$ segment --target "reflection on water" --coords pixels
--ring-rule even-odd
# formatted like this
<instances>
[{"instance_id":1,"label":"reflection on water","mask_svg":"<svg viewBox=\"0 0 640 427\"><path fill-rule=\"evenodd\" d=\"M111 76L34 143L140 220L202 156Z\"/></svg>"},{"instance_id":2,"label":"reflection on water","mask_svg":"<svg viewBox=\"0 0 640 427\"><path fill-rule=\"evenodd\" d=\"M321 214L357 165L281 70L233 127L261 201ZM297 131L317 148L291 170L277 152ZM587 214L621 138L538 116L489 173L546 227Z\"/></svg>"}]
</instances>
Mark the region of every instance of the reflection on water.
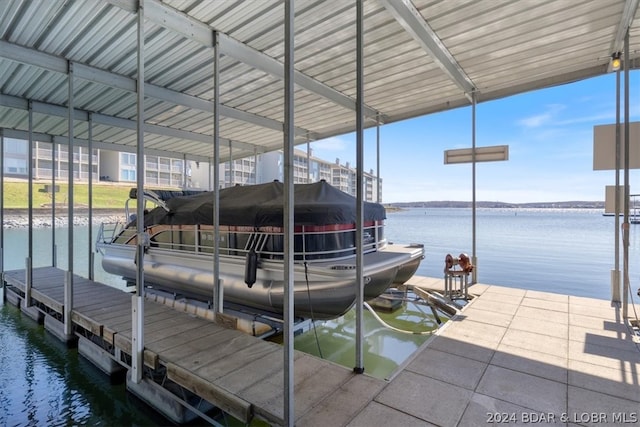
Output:
<instances>
[{"instance_id":1,"label":"reflection on water","mask_svg":"<svg viewBox=\"0 0 640 427\"><path fill-rule=\"evenodd\" d=\"M0 307L0 425L18 426L31 425L55 426L70 425L150 425L165 424L166 420L160 418L127 393L124 384L111 385L109 378L77 353L76 349L70 349L30 319L24 317L17 308L6 304Z\"/></svg>"},{"instance_id":2,"label":"reflection on water","mask_svg":"<svg viewBox=\"0 0 640 427\"><path fill-rule=\"evenodd\" d=\"M379 322L369 311L364 310L363 321L364 336L363 347L365 373L381 379L389 378L404 361L409 357L431 336L430 331L437 329L438 325L429 307L409 300L392 313L376 312L386 324L396 329L406 331L406 333L395 331ZM295 349L323 358L347 367L355 367L355 309L340 318L316 323L315 331L312 329L296 337L294 345ZM442 320L446 321L446 315L438 313Z\"/></svg>"}]
</instances>

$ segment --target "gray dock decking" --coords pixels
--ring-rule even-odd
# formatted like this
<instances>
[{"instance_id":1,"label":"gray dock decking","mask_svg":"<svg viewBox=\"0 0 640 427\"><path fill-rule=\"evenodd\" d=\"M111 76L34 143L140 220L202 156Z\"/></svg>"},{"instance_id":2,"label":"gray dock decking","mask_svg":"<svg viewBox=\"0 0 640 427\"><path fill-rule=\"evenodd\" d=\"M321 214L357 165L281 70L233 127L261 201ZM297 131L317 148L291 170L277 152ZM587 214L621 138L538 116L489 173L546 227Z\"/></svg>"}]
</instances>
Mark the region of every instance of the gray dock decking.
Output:
<instances>
[{"instance_id":1,"label":"gray dock decking","mask_svg":"<svg viewBox=\"0 0 640 427\"><path fill-rule=\"evenodd\" d=\"M477 284L470 289L478 297L415 353L389 381L353 374L351 370L297 351L294 365L296 426L364 426L411 425L468 426L499 424L522 425L542 420L554 425L596 425L640 422L640 346L621 317L621 310L607 301L512 288ZM170 379L213 403L243 421L253 416L281 425L283 414L283 350L279 346L148 300L145 304L145 363L152 368L164 366ZM131 294L75 276L73 322L125 352L131 348ZM62 310L64 272L53 268L36 268L33 275L32 298L55 310ZM24 291L24 270L6 272L5 282ZM427 287L440 287L439 279L416 277L410 283Z\"/></svg>"}]
</instances>

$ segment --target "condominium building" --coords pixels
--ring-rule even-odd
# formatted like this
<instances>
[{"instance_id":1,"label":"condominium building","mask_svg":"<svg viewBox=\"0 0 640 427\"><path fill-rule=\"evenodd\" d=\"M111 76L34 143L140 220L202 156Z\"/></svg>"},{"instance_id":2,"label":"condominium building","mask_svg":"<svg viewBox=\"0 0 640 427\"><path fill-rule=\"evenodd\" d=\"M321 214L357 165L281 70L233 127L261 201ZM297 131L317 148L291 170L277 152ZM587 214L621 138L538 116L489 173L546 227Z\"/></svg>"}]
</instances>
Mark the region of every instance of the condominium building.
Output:
<instances>
[{"instance_id":1,"label":"condominium building","mask_svg":"<svg viewBox=\"0 0 640 427\"><path fill-rule=\"evenodd\" d=\"M212 187L212 171L208 163L153 155L145 155L145 185L155 187L166 187L208 189ZM75 180L87 182L90 170L95 180L135 184L137 179L137 154L95 149L90 157L87 147L75 146L73 158ZM282 151L271 152L226 162L220 165L219 176L219 189L236 185L248 185L276 180L284 181L284 155ZM309 183L324 180L348 194L356 195L356 170L350 167L349 163L341 164L338 158L334 163L323 160L298 149L294 150L293 167L294 183ZM54 170L57 179L68 179L69 163L68 146L57 144L53 161L54 148L52 143L34 141L33 146L33 176L37 179L50 179ZM28 178L28 142L20 139L4 138L4 176ZM371 171L363 173L364 200L369 201L382 200L378 196L378 178Z\"/></svg>"},{"instance_id":2,"label":"condominium building","mask_svg":"<svg viewBox=\"0 0 640 427\"><path fill-rule=\"evenodd\" d=\"M348 164L341 165L339 159L332 163L308 154L304 151L295 149L293 160L293 173L294 183L310 183L324 180L339 189L354 196L356 195L357 181L357 171ZM284 176L284 155L281 150L259 155L257 170L258 182L268 182L276 179L282 181ZM364 200L369 201L378 201L378 194L377 177L373 174L373 170L363 173L363 180Z\"/></svg>"},{"instance_id":3,"label":"condominium building","mask_svg":"<svg viewBox=\"0 0 640 427\"><path fill-rule=\"evenodd\" d=\"M145 172L144 183L149 186L189 188L192 187L191 174L190 170L191 162L181 159L150 155L145 155ZM100 171L102 179L107 181L126 182L136 183L137 177L137 155L134 153L128 153L102 150L101 154Z\"/></svg>"},{"instance_id":4,"label":"condominium building","mask_svg":"<svg viewBox=\"0 0 640 427\"><path fill-rule=\"evenodd\" d=\"M32 164L34 179L51 179L55 170L55 179L68 179L69 173L69 154L67 146L58 144L54 147L53 143L34 141ZM4 176L19 178L28 178L29 157L28 141L20 139L4 138ZM72 159L74 179L80 181L88 181L89 173L93 173L93 180L99 180L100 150L94 149L91 156L87 147L74 146Z\"/></svg>"}]
</instances>

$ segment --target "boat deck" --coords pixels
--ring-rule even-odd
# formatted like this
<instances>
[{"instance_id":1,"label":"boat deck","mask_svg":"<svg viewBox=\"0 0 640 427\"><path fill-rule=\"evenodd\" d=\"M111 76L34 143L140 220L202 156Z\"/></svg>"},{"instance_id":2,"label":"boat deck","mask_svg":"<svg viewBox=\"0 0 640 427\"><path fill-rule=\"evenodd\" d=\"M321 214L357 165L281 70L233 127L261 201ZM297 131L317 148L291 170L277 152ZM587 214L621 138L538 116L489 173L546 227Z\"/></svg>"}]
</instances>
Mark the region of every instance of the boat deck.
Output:
<instances>
[{"instance_id":1,"label":"boat deck","mask_svg":"<svg viewBox=\"0 0 640 427\"><path fill-rule=\"evenodd\" d=\"M338 426L411 425L468 426L491 424L526 424L543 421L560 425L583 425L636 423L640 422L640 344L621 317L621 309L607 301L505 287L476 284L469 291L477 297L414 354L389 381L379 380L297 351L294 365L296 426L334 425ZM275 424L283 423L283 350L278 346L148 300L145 304L145 363L151 367L164 367L170 379L224 409L242 421L254 416ZM108 286L75 277L73 322L82 329L92 331L124 352L130 351L131 295ZM62 308L62 287L64 272L53 268L34 269L32 297L55 310ZM24 270L6 272L5 282L24 292ZM438 288L442 279L414 277L410 284Z\"/></svg>"}]
</instances>

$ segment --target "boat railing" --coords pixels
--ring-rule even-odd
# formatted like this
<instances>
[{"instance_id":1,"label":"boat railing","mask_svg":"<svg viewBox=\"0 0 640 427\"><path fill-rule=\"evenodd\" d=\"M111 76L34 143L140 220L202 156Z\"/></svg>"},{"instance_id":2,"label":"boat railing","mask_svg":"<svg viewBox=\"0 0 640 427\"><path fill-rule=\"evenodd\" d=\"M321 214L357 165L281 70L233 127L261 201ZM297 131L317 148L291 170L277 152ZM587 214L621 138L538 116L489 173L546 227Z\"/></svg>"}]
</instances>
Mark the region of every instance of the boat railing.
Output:
<instances>
[{"instance_id":1,"label":"boat railing","mask_svg":"<svg viewBox=\"0 0 640 427\"><path fill-rule=\"evenodd\" d=\"M283 259L284 234L279 227L265 227L254 229L250 227L223 227L220 232L219 250L221 255L238 256L244 256L253 249L263 259ZM343 230L320 231L310 230L302 226L302 230L294 233L294 259L298 261L331 259L336 260L353 256L356 250L355 243L355 230L351 228ZM214 232L212 226L162 225L148 227L150 238L151 247L170 251L200 253L213 253ZM386 243L382 236L382 224L378 224L364 228L363 249L365 253L376 251ZM129 239L133 239L136 235L132 234ZM125 243L122 239L118 239L120 243Z\"/></svg>"},{"instance_id":2,"label":"boat railing","mask_svg":"<svg viewBox=\"0 0 640 427\"><path fill-rule=\"evenodd\" d=\"M134 212L133 214L129 205L131 201L136 201L138 204L140 199L142 199L144 204L144 210L145 212L149 211L148 204L151 203L153 207L159 206L168 211L168 209L163 199L157 193L152 190L147 189L143 191L143 197L141 198L137 196L137 188L132 188L130 191L129 198L125 203L125 217L127 220L131 220L135 219L136 215Z\"/></svg>"},{"instance_id":3,"label":"boat railing","mask_svg":"<svg viewBox=\"0 0 640 427\"><path fill-rule=\"evenodd\" d=\"M98 248L100 244L110 244L114 242L117 237L121 235L124 229L124 224L120 222L113 223L102 223L98 231L96 239L96 245Z\"/></svg>"}]
</instances>

